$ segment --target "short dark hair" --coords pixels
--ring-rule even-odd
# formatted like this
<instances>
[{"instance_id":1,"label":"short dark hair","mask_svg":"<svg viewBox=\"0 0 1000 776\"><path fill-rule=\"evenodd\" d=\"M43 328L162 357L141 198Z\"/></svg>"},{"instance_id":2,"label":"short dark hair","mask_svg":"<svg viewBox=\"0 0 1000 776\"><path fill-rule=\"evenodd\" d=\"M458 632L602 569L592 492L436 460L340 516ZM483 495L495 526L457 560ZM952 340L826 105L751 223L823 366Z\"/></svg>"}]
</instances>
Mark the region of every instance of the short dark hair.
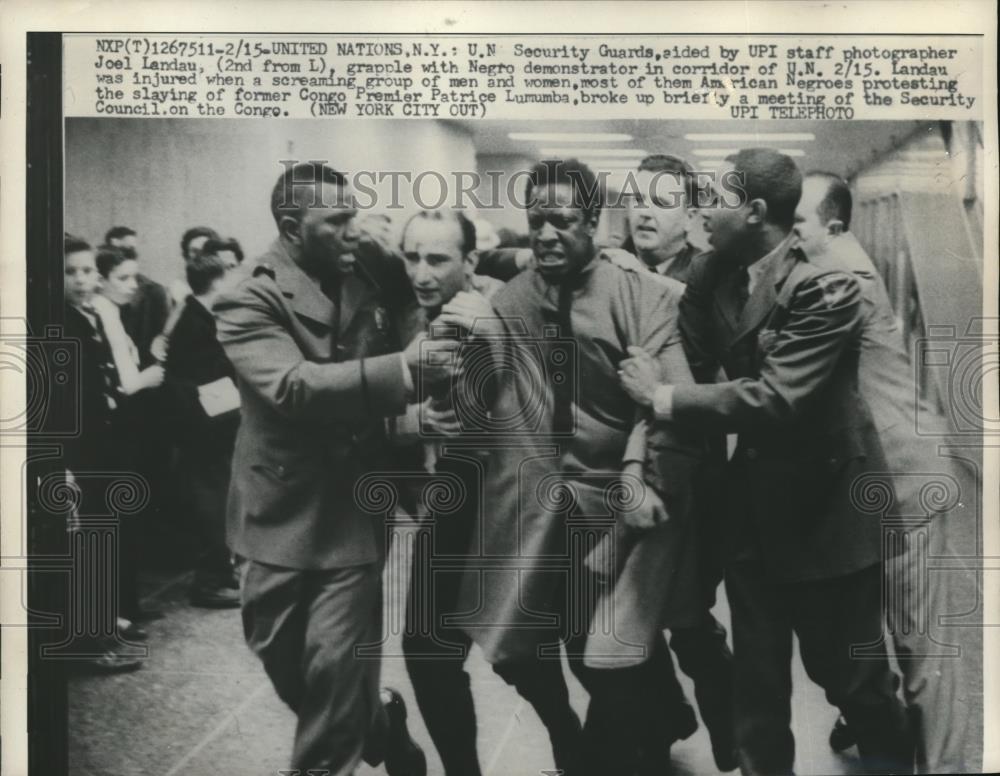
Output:
<instances>
[{"instance_id":1,"label":"short dark hair","mask_svg":"<svg viewBox=\"0 0 1000 776\"><path fill-rule=\"evenodd\" d=\"M558 184L570 185L574 192L574 203L583 210L584 214L588 220L594 220L599 217L603 204L604 197L600 182L589 167L575 158L563 160L543 160L534 165L529 172L526 190L526 202L530 205L532 198L532 193L535 189Z\"/></svg>"},{"instance_id":2,"label":"short dark hair","mask_svg":"<svg viewBox=\"0 0 1000 776\"><path fill-rule=\"evenodd\" d=\"M232 252L235 256L238 262L242 263L244 259L244 253L239 243L235 238L223 239L213 239L209 238L202 246L200 253L204 255L217 255L221 252Z\"/></svg>"},{"instance_id":3,"label":"short dark hair","mask_svg":"<svg viewBox=\"0 0 1000 776\"><path fill-rule=\"evenodd\" d=\"M92 246L84 238L68 233L64 233L64 256L74 253L79 252L92 250Z\"/></svg>"},{"instance_id":4,"label":"short dark hair","mask_svg":"<svg viewBox=\"0 0 1000 776\"><path fill-rule=\"evenodd\" d=\"M187 282L196 296L206 293L211 287L212 283L226 274L226 267L222 260L215 254L200 252L188 262L185 269Z\"/></svg>"},{"instance_id":5,"label":"short dark hair","mask_svg":"<svg viewBox=\"0 0 1000 776\"><path fill-rule=\"evenodd\" d=\"M687 161L680 157L668 154L654 154L644 158L638 165L637 171L662 172L676 174L682 181L684 185L684 190L688 206L696 206L698 202L698 188L693 168Z\"/></svg>"},{"instance_id":6,"label":"short dark hair","mask_svg":"<svg viewBox=\"0 0 1000 776\"><path fill-rule=\"evenodd\" d=\"M795 224L795 211L801 197L802 187L802 175L792 158L773 149L767 148L748 148L726 158L740 175L742 184L747 200L762 199L767 205L766 220L789 230Z\"/></svg>"},{"instance_id":7,"label":"short dark hair","mask_svg":"<svg viewBox=\"0 0 1000 776\"><path fill-rule=\"evenodd\" d=\"M137 232L129 227L127 226L120 225L111 227L106 233L104 239L104 243L110 245L112 244L112 240L121 239L131 236L136 236Z\"/></svg>"},{"instance_id":8,"label":"short dark hair","mask_svg":"<svg viewBox=\"0 0 1000 776\"><path fill-rule=\"evenodd\" d=\"M849 229L851 220L853 199L849 186L845 180L839 176L832 173L821 171L811 171L806 174L806 179L815 178L825 181L827 185L827 192L817 208L817 213L823 226L833 219L840 220L845 230Z\"/></svg>"},{"instance_id":9,"label":"short dark hair","mask_svg":"<svg viewBox=\"0 0 1000 776\"><path fill-rule=\"evenodd\" d=\"M220 239L220 235L215 230L210 227L204 226L196 226L190 228L183 233L180 244L182 256L186 257L189 244L194 240L200 237L205 237L209 239Z\"/></svg>"},{"instance_id":10,"label":"short dark hair","mask_svg":"<svg viewBox=\"0 0 1000 776\"><path fill-rule=\"evenodd\" d=\"M102 277L107 278L112 270L126 261L135 259L133 251L131 255L119 247L107 245L98 246L96 257L96 262L97 268Z\"/></svg>"},{"instance_id":11,"label":"short dark hair","mask_svg":"<svg viewBox=\"0 0 1000 776\"><path fill-rule=\"evenodd\" d=\"M461 251L463 256L467 256L476 249L477 239L475 224L459 210L439 209L433 210L422 210L413 215L404 225L402 233L402 240L405 240L406 233L412 223L417 219L442 221L452 218L458 222L462 235Z\"/></svg>"},{"instance_id":12,"label":"short dark hair","mask_svg":"<svg viewBox=\"0 0 1000 776\"><path fill-rule=\"evenodd\" d=\"M327 183L342 186L348 182L345 175L321 162L313 161L296 164L287 168L278 178L272 191L270 204L272 216L279 227L281 217L285 215L294 215L297 219L301 214L302 209L310 203L317 203L321 201L322 184ZM306 199L302 193L310 188L313 193L311 199Z\"/></svg>"}]
</instances>

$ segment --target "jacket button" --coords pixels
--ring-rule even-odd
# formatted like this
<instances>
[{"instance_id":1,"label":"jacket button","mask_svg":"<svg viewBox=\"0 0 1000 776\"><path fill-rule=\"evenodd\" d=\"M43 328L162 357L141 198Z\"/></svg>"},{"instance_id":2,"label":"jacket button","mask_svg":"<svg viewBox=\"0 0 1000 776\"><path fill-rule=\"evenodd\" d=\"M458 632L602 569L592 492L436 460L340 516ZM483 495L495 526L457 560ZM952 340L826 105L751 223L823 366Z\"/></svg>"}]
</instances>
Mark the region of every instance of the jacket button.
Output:
<instances>
[{"instance_id":1,"label":"jacket button","mask_svg":"<svg viewBox=\"0 0 1000 776\"><path fill-rule=\"evenodd\" d=\"M746 457L751 460L756 460L758 457L758 451L754 448L749 448L746 452Z\"/></svg>"},{"instance_id":2,"label":"jacket button","mask_svg":"<svg viewBox=\"0 0 1000 776\"><path fill-rule=\"evenodd\" d=\"M278 465L277 470L277 471L280 476L284 476L286 472L286 469L284 465Z\"/></svg>"}]
</instances>

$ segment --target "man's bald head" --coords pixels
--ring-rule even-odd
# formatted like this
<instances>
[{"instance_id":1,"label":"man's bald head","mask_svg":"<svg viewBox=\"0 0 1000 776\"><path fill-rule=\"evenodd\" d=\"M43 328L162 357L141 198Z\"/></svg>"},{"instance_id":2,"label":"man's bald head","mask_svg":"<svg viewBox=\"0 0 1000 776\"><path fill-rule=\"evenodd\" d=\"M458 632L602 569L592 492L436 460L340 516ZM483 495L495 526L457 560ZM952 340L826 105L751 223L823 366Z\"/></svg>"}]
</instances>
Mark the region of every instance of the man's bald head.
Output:
<instances>
[{"instance_id":1,"label":"man's bald head","mask_svg":"<svg viewBox=\"0 0 1000 776\"><path fill-rule=\"evenodd\" d=\"M804 178L802 196L796 212L796 230L806 253L820 251L829 239L849 229L852 211L852 196L848 184L840 177L831 173L817 171L808 173Z\"/></svg>"}]
</instances>

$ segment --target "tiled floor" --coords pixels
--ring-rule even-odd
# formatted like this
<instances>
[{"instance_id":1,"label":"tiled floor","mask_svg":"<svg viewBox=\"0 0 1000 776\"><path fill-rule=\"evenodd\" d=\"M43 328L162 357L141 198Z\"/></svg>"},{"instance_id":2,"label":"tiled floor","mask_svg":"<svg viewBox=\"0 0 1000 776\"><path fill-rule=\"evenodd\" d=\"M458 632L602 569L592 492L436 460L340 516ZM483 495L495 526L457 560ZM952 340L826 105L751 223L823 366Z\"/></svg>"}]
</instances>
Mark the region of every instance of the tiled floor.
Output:
<instances>
[{"instance_id":1,"label":"tiled floor","mask_svg":"<svg viewBox=\"0 0 1000 776\"><path fill-rule=\"evenodd\" d=\"M167 618L150 624L149 657L142 671L113 677L76 677L70 685L70 776L213 776L220 774L275 776L288 762L294 717L275 695L259 664L243 644L239 613L191 608L186 599L189 576L149 579L146 604L165 610ZM492 776L523 776L551 768L551 754L544 731L533 711L491 671L477 651L468 660L479 721L479 751L484 772ZM794 669L794 728L797 745L796 771L800 774L850 774L858 768L853 749L845 755L834 755L826 741L836 715L817 687L808 681L797 659ZM401 689L410 709L411 731L428 752L430 775L439 776L443 772L415 706L396 640L388 645L383 663L383 684ZM682 776L716 773L706 734L703 729L674 748L674 770ZM584 692L570 676L572 701L582 715L587 698ZM729 622L723 600L716 615ZM383 772L363 766L359 776ZM682 676L686 692L692 697L690 682Z\"/></svg>"}]
</instances>

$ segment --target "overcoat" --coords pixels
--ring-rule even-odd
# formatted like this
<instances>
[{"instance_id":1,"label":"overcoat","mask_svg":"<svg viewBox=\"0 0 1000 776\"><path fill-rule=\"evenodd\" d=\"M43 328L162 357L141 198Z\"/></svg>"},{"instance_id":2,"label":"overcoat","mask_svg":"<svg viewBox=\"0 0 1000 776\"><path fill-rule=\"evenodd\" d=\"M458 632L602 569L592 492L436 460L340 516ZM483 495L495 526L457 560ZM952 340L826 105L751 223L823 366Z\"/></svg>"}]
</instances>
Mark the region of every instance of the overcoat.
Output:
<instances>
[{"instance_id":1,"label":"overcoat","mask_svg":"<svg viewBox=\"0 0 1000 776\"><path fill-rule=\"evenodd\" d=\"M364 475L387 468L390 454L384 419L401 413L406 407L408 386L398 333L400 311L411 309L412 293L401 258L375 250L357 258L354 274L344 275L334 299L324 293L318 280L305 273L290 257L280 242L276 242L235 290L219 297L214 306L220 341L235 370L241 401L241 420L236 439L227 514L227 535L231 548L242 557L292 569L328 569L349 567L378 561L383 551L383 527L355 488Z\"/></svg>"},{"instance_id":2,"label":"overcoat","mask_svg":"<svg viewBox=\"0 0 1000 776\"><path fill-rule=\"evenodd\" d=\"M595 665L625 665L642 661L664 625L672 597L678 538L685 536L692 510L688 490L704 449L696 434L675 431L670 423L646 430L644 418L620 385L617 370L630 345L643 347L656 355L667 375L679 383L691 380L676 327L680 284L668 286L597 256L561 292L532 267L520 273L492 298L492 305L507 329L492 415L507 422L507 434L495 433L484 473L485 505L473 533L473 556L463 580L459 621L493 663L558 653L560 639L586 631L586 660ZM658 455L672 460L661 467L675 475L661 484L670 520L632 539L608 582L589 573L585 559L644 494L644 483L622 481L623 460L644 460L643 435L658 447Z\"/></svg>"}]
</instances>

